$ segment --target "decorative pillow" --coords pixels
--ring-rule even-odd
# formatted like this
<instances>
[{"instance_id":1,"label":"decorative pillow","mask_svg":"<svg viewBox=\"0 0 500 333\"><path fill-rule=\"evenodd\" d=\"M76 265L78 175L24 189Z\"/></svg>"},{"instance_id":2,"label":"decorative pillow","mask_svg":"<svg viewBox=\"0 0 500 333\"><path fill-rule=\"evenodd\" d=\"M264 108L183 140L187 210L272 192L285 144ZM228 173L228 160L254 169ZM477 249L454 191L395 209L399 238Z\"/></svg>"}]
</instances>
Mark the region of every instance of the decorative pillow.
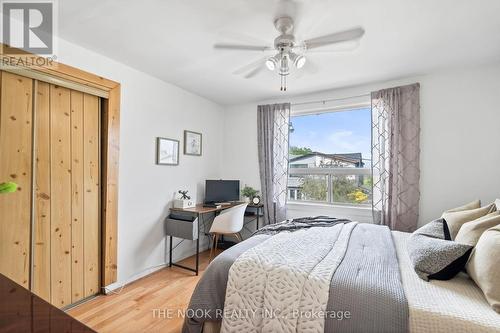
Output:
<instances>
[{"instance_id":1,"label":"decorative pillow","mask_svg":"<svg viewBox=\"0 0 500 333\"><path fill-rule=\"evenodd\" d=\"M468 210L476 209L481 207L481 201L479 200L475 200L471 202L462 206L456 208L450 209L444 212L443 214L446 213L463 211Z\"/></svg>"},{"instance_id":2,"label":"decorative pillow","mask_svg":"<svg viewBox=\"0 0 500 333\"><path fill-rule=\"evenodd\" d=\"M496 211L473 221L468 222L463 224L460 229L456 236L455 241L459 243L475 246L481 236L487 229L491 228L500 224L500 211Z\"/></svg>"},{"instance_id":3,"label":"decorative pillow","mask_svg":"<svg viewBox=\"0 0 500 333\"><path fill-rule=\"evenodd\" d=\"M437 238L445 240L451 240L450 234L447 225L444 220L445 219L440 218L440 219L435 220L426 224L414 232L413 234L417 234L427 236L433 238Z\"/></svg>"},{"instance_id":4,"label":"decorative pillow","mask_svg":"<svg viewBox=\"0 0 500 333\"><path fill-rule=\"evenodd\" d=\"M485 231L480 238L476 246L466 267L467 271L471 277L482 290L487 300L494 310L500 314L500 267L499 263L500 253L500 226L496 226Z\"/></svg>"},{"instance_id":5,"label":"decorative pillow","mask_svg":"<svg viewBox=\"0 0 500 333\"><path fill-rule=\"evenodd\" d=\"M442 217L446 222L448 226L452 240L454 240L460 228L464 223L472 221L484 216L496 210L496 207L494 203L491 203L490 205L480 208L469 210L460 211L452 212L445 212Z\"/></svg>"},{"instance_id":6,"label":"decorative pillow","mask_svg":"<svg viewBox=\"0 0 500 333\"><path fill-rule=\"evenodd\" d=\"M408 248L409 256L416 272L419 277L426 281L431 279L444 280L448 280L452 278L462 270L465 266L469 257L473 247L469 245L459 243L449 240L446 224L442 218L431 222L417 230L409 237Z\"/></svg>"}]
</instances>

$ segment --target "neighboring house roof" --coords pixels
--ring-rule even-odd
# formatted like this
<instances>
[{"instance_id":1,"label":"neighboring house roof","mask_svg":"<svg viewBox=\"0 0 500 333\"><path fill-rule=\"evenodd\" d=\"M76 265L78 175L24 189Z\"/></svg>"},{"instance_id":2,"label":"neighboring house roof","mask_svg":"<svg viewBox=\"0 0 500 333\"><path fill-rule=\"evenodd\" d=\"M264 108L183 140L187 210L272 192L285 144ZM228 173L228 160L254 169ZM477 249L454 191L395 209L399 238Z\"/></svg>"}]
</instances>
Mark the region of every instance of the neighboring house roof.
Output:
<instances>
[{"instance_id":1,"label":"neighboring house roof","mask_svg":"<svg viewBox=\"0 0 500 333\"><path fill-rule=\"evenodd\" d=\"M290 158L289 162L291 163L312 157L317 156L343 161L347 163L351 163L359 167L365 166L362 160L362 153L357 153L335 154L327 154L319 152L313 152L307 154Z\"/></svg>"}]
</instances>

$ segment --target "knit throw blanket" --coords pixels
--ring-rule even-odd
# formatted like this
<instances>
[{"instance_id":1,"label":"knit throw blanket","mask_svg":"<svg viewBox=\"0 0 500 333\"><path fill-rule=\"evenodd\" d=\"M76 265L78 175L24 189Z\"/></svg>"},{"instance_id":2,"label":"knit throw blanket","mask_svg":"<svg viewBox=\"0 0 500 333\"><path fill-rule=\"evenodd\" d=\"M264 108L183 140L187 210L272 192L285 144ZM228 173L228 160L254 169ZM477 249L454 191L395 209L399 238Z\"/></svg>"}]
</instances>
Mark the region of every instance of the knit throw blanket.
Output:
<instances>
[{"instance_id":1,"label":"knit throw blanket","mask_svg":"<svg viewBox=\"0 0 500 333\"><path fill-rule=\"evenodd\" d=\"M345 255L351 233L357 222L346 223L336 219L316 218L282 223L267 227L266 232L273 232L285 228L293 232L280 232L242 254L230 268L226 292L224 308L226 314L235 314L224 316L221 332L324 332L325 319L331 278ZM327 224L330 228L313 228ZM304 223L310 227L303 227Z\"/></svg>"}]
</instances>

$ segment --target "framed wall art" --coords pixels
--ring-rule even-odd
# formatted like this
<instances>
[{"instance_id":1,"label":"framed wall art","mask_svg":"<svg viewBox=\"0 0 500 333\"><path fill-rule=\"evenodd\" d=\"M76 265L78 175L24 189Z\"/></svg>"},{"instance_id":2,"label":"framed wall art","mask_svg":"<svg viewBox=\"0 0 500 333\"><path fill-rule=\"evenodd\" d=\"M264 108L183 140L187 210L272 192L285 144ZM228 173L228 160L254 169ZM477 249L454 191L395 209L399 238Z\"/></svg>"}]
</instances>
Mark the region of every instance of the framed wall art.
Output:
<instances>
[{"instance_id":1,"label":"framed wall art","mask_svg":"<svg viewBox=\"0 0 500 333\"><path fill-rule=\"evenodd\" d=\"M184 154L186 155L201 156L202 154L202 135L201 133L185 130L184 133Z\"/></svg>"},{"instance_id":2,"label":"framed wall art","mask_svg":"<svg viewBox=\"0 0 500 333\"><path fill-rule=\"evenodd\" d=\"M179 146L180 144L178 140L166 138L159 137L157 138L156 161L157 165L179 165Z\"/></svg>"}]
</instances>

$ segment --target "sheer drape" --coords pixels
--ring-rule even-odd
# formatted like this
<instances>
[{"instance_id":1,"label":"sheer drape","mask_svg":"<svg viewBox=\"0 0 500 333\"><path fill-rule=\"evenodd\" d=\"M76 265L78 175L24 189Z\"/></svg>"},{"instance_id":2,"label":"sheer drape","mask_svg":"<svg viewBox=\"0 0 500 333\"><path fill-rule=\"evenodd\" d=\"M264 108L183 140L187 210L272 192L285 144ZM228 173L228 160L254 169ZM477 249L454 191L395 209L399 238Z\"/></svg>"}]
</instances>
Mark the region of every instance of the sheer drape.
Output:
<instances>
[{"instance_id":1,"label":"sheer drape","mask_svg":"<svg viewBox=\"0 0 500 333\"><path fill-rule=\"evenodd\" d=\"M264 223L266 224L279 222L286 219L286 210L288 167L289 133L290 113L290 103L284 103L286 104L258 105L258 151L261 185L262 199L264 206Z\"/></svg>"},{"instance_id":2,"label":"sheer drape","mask_svg":"<svg viewBox=\"0 0 500 333\"><path fill-rule=\"evenodd\" d=\"M381 90L371 94L372 106L372 144L373 196L373 211L375 223L386 225L395 230L410 232L415 230L418 222L420 193L419 189L420 169L419 165L420 147L420 120L419 83L411 85Z\"/></svg>"}]
</instances>

